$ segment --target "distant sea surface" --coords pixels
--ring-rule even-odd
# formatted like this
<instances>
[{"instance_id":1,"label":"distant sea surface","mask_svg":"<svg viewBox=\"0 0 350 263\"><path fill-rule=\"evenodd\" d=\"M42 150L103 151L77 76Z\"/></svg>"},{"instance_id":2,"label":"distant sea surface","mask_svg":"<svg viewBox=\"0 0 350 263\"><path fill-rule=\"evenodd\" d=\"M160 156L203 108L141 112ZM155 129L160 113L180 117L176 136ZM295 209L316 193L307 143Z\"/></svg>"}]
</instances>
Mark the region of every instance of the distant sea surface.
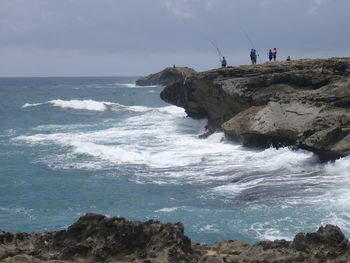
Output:
<instances>
[{"instance_id":1,"label":"distant sea surface","mask_svg":"<svg viewBox=\"0 0 350 263\"><path fill-rule=\"evenodd\" d=\"M215 133L205 140L197 137L205 131L206 119L196 120L188 118L182 109L165 103L158 98L163 87L158 86L140 87L134 84L136 78L124 77L85 78L0 78L0 229L7 231L21 231L30 232L58 230L65 228L87 212L99 213L110 216L120 216L132 220L142 220L155 219L164 222L184 222L186 234L194 241L205 243L230 239L240 239L251 243L264 239L291 239L298 232L314 231L322 224L337 224L350 238L350 158L340 159L333 163L321 164L312 153L300 150L294 151L288 148L274 149L246 149L238 143L223 140L223 133Z\"/></svg>"}]
</instances>

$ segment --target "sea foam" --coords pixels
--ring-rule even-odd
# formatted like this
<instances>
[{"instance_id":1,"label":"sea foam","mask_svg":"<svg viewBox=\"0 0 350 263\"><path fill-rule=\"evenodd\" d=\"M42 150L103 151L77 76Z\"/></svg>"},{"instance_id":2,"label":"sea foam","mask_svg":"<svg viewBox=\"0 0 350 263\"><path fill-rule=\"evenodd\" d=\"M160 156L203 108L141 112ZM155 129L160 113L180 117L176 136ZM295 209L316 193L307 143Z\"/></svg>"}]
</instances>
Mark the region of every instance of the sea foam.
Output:
<instances>
[{"instance_id":1,"label":"sea foam","mask_svg":"<svg viewBox=\"0 0 350 263\"><path fill-rule=\"evenodd\" d=\"M341 158L332 163L328 163L325 167L325 171L329 174L338 174L348 177L350 176L350 158L349 156L347 157Z\"/></svg>"}]
</instances>

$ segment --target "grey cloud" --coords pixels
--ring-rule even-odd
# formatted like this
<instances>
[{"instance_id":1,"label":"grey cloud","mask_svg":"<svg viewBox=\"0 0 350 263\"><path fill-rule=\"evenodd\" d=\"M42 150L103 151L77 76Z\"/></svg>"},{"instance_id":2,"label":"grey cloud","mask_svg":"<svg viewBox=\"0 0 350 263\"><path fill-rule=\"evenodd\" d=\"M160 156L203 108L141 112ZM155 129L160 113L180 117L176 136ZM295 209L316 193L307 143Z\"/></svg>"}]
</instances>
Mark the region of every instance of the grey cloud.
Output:
<instances>
[{"instance_id":1,"label":"grey cloud","mask_svg":"<svg viewBox=\"0 0 350 263\"><path fill-rule=\"evenodd\" d=\"M192 0L68 0L63 1L43 0L0 0L0 56L9 61L0 60L0 74L10 74L7 65L14 65L11 69L14 75L26 74L24 69L31 67L30 74L34 68L18 54L29 57L37 54L38 75L56 74L63 75L77 70L81 74L94 74L94 67L84 65L78 70L79 60L96 61L95 71L127 75L148 73L152 70L172 63L189 64L199 70L216 66L217 56L208 39L214 40L234 64L248 63L246 59L250 46L241 29L247 32L262 54L269 48L277 47L282 55L292 54L297 57L310 56L346 55L349 50L349 39L347 26L350 21L348 13L350 2L346 0ZM73 60L74 68L51 66L55 60L60 65ZM11 56L22 64L17 73ZM150 61L149 67L139 61ZM49 72L45 72L45 64L47 69L54 68ZM129 63L135 65L134 73ZM108 57L116 59L115 63Z\"/></svg>"}]
</instances>

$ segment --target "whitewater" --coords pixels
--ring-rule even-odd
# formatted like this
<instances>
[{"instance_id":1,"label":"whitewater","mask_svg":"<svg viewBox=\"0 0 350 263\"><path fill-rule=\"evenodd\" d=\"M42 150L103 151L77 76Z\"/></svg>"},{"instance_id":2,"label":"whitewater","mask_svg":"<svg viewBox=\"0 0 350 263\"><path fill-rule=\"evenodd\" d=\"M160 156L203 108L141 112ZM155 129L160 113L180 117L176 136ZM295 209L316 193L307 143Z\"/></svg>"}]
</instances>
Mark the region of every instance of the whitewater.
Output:
<instances>
[{"instance_id":1,"label":"whitewater","mask_svg":"<svg viewBox=\"0 0 350 263\"><path fill-rule=\"evenodd\" d=\"M7 231L21 231L30 232L55 230L65 228L87 212L101 213L108 216L120 216L132 220L142 220L154 219L164 222L184 222L186 234L194 241L204 243L233 239L240 239L251 243L265 239L291 239L297 233L315 231L320 225L337 224L349 238L350 234L350 158L346 157L329 163L321 163L312 152L287 148L254 149L242 147L239 143L226 140L223 133L218 132L203 140L197 137L205 132L206 119L196 120L187 117L183 109L167 104L160 100L159 95L163 87L159 86L140 87L134 84L136 79L132 77L90 78L0 78L0 229Z\"/></svg>"}]
</instances>

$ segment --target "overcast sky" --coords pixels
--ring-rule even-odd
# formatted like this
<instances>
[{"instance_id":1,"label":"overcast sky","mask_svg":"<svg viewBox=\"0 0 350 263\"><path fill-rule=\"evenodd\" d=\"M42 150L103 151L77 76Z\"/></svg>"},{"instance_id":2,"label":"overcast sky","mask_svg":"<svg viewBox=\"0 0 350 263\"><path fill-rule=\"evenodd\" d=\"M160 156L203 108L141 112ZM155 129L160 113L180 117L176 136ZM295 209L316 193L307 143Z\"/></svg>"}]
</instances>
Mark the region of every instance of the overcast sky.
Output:
<instances>
[{"instance_id":1,"label":"overcast sky","mask_svg":"<svg viewBox=\"0 0 350 263\"><path fill-rule=\"evenodd\" d=\"M260 53L261 61L266 61L268 49L276 47L278 51L278 58L283 61L289 54L293 58L316 57L349 56L350 48L350 13L350 0L0 0L0 77L23 76L112 76L143 75L155 72L173 64L192 67L199 71L218 67L218 53L209 41L213 41L227 58L229 65L248 64L251 45L246 33Z\"/></svg>"}]
</instances>

